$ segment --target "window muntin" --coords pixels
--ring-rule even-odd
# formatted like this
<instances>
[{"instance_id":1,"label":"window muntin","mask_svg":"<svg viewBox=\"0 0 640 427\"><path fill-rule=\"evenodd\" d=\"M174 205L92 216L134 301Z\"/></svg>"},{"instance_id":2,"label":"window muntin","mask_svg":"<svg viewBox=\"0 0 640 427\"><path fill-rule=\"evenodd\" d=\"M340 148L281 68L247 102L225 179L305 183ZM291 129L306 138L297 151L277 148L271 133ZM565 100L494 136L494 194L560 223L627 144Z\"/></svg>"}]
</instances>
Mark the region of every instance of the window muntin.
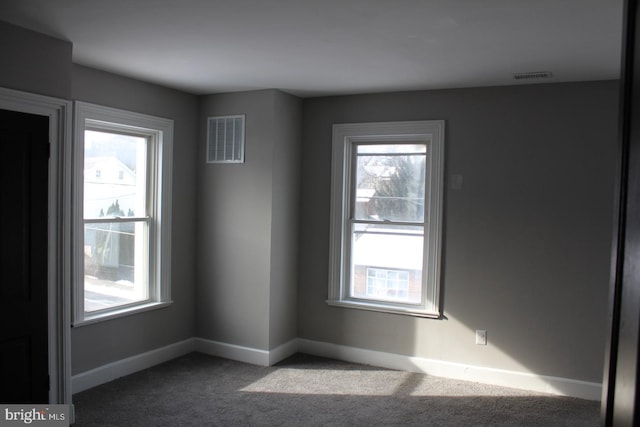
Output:
<instances>
[{"instance_id":1,"label":"window muntin","mask_svg":"<svg viewBox=\"0 0 640 427\"><path fill-rule=\"evenodd\" d=\"M77 261L74 270L74 325L80 325L107 318L164 306L170 303L170 238L172 121L85 103L76 102L75 180L77 189L74 200L75 224L74 253Z\"/></svg>"},{"instance_id":2,"label":"window muntin","mask_svg":"<svg viewBox=\"0 0 640 427\"><path fill-rule=\"evenodd\" d=\"M439 282L444 121L421 121L334 125L332 180L330 279L328 304L430 317L439 317Z\"/></svg>"}]
</instances>

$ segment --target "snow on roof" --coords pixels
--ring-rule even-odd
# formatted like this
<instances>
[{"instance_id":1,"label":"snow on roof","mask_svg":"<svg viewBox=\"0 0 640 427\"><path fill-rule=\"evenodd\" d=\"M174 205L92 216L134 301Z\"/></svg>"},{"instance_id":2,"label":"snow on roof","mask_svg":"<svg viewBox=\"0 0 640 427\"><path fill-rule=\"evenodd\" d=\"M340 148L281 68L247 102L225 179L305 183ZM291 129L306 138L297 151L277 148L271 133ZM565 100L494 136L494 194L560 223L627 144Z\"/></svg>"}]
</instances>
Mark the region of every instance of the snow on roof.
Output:
<instances>
[{"instance_id":1,"label":"snow on roof","mask_svg":"<svg viewBox=\"0 0 640 427\"><path fill-rule=\"evenodd\" d=\"M362 188L358 188L356 191L356 201L359 202L367 202L369 201L371 197L373 197L376 191L375 189Z\"/></svg>"},{"instance_id":2,"label":"snow on roof","mask_svg":"<svg viewBox=\"0 0 640 427\"><path fill-rule=\"evenodd\" d=\"M135 172L134 172L123 162L119 159L115 157L111 156L104 156L100 157L86 157L84 160L84 170L91 170L99 166L102 167L106 167L115 165L126 172L135 176Z\"/></svg>"},{"instance_id":3,"label":"snow on roof","mask_svg":"<svg viewBox=\"0 0 640 427\"><path fill-rule=\"evenodd\" d=\"M405 235L373 233L365 233L355 240L353 247L353 261L354 265L359 265L393 269L414 270L418 270L422 269L423 257L423 235ZM375 230L379 232L383 230Z\"/></svg>"}]
</instances>

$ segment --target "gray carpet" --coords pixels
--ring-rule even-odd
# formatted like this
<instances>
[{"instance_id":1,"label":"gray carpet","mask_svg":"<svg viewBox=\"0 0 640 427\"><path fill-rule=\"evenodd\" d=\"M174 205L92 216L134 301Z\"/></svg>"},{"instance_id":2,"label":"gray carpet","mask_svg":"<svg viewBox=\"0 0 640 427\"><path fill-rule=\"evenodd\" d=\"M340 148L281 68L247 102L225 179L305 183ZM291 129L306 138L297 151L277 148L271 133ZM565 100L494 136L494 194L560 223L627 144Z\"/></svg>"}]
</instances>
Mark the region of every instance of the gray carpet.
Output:
<instances>
[{"instance_id":1,"label":"gray carpet","mask_svg":"<svg viewBox=\"0 0 640 427\"><path fill-rule=\"evenodd\" d=\"M272 367L260 367L195 353L177 359L74 395L77 426L455 426L577 426L599 426L599 403L468 382L445 379L418 374L384 369L298 354Z\"/></svg>"}]
</instances>

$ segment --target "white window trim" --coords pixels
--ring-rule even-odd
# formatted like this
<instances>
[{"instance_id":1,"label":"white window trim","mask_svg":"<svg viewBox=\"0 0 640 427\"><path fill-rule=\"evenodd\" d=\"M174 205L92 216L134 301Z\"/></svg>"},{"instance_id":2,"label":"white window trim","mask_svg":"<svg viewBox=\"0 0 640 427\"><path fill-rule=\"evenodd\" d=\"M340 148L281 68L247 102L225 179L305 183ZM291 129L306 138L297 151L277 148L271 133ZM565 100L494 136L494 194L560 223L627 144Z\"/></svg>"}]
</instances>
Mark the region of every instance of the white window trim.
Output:
<instances>
[{"instance_id":1,"label":"white window trim","mask_svg":"<svg viewBox=\"0 0 640 427\"><path fill-rule=\"evenodd\" d=\"M329 282L327 304L336 306L417 316L437 318L441 316L440 303L440 282L442 207L444 175L444 128L445 124L443 120L427 121L384 122L374 123L338 124L333 126L330 227ZM346 254L347 240L351 238L348 231L348 215L352 189L350 183L352 159L352 145L357 142L400 142L403 141L417 141L427 144L427 184L426 213L430 218L425 226L424 271L425 286L421 305L414 307L386 302L355 300L348 297L348 285L344 273L349 267L348 255Z\"/></svg>"},{"instance_id":2,"label":"white window trim","mask_svg":"<svg viewBox=\"0 0 640 427\"><path fill-rule=\"evenodd\" d=\"M73 326L80 326L150 310L165 307L171 304L171 213L172 187L173 127L173 120L76 101L75 106L74 143L73 245L73 303L74 309ZM141 302L93 313L84 313L84 269L83 254L84 238L83 215L84 155L84 130L87 122L107 129L114 124L113 129L121 131L127 127L135 133L151 136L157 139L157 146L154 152L155 158L150 166L156 165L156 170L151 171L154 185L161 178L160 188L151 188L156 194L153 216L157 225L150 238L149 248L151 269L149 279L149 299Z\"/></svg>"}]
</instances>

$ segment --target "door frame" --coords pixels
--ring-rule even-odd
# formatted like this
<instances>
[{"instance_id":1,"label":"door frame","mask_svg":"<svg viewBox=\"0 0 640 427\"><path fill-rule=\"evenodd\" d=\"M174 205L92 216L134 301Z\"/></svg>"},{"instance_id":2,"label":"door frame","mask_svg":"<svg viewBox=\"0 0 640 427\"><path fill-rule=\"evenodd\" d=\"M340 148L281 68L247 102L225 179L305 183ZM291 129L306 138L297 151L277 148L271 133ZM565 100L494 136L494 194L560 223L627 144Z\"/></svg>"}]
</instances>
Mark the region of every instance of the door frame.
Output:
<instances>
[{"instance_id":1,"label":"door frame","mask_svg":"<svg viewBox=\"0 0 640 427\"><path fill-rule=\"evenodd\" d=\"M49 404L72 404L71 375L71 306L70 302L71 266L71 168L72 101L3 88L0 87L0 109L49 116L49 135L50 151L48 185L48 288L48 339L50 384L49 397Z\"/></svg>"}]
</instances>

